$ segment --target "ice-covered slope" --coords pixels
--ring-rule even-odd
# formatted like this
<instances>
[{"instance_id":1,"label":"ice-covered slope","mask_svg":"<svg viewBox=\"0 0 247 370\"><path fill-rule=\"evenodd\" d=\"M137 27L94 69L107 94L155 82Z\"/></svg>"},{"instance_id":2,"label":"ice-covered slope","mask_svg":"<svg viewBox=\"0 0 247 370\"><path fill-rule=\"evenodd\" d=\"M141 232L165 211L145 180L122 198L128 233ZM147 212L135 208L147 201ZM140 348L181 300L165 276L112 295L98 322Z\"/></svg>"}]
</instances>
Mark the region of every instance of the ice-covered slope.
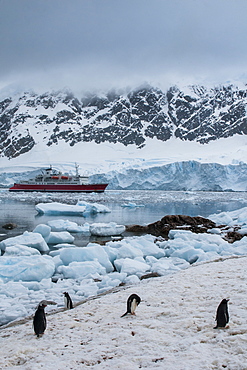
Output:
<instances>
[{"instance_id":1,"label":"ice-covered slope","mask_svg":"<svg viewBox=\"0 0 247 370\"><path fill-rule=\"evenodd\" d=\"M228 190L239 191L247 191L247 164L243 163L236 165L222 165L215 163L201 163L194 161L189 161L185 162L177 162L161 166L157 166L146 168L131 168L120 171L111 171L103 175L95 175L91 178L93 182L109 182L108 189L134 189L167 190L192 190L215 191L224 191Z\"/></svg>"}]
</instances>

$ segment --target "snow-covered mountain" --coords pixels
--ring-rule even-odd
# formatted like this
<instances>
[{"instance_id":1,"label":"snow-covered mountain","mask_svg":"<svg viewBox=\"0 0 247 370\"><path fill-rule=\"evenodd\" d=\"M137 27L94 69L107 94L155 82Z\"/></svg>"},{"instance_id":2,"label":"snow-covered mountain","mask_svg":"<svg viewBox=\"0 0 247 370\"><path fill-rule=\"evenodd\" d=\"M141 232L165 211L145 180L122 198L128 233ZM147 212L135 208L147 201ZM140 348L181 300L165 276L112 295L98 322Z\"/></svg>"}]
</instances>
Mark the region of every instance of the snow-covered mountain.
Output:
<instances>
[{"instance_id":1,"label":"snow-covered mountain","mask_svg":"<svg viewBox=\"0 0 247 370\"><path fill-rule=\"evenodd\" d=\"M102 94L84 94L81 98L66 90L39 94L34 92L16 93L6 96L1 91L0 108L0 157L1 171L4 176L0 182L6 185L8 174L12 179L14 172L22 172L51 164L67 170L76 162L84 169L93 174L106 173L104 178L109 182L109 188L182 190L180 189L213 190L231 189L236 190L246 190L247 136L246 108L247 104L247 86L239 87L231 85L208 88L201 86L192 86L184 88L172 87L165 91L146 85L135 90L127 91L112 91ZM221 181L214 180L220 175Z\"/></svg>"},{"instance_id":2,"label":"snow-covered mountain","mask_svg":"<svg viewBox=\"0 0 247 370\"><path fill-rule=\"evenodd\" d=\"M230 85L209 89L202 87L192 86L183 91L176 87L172 87L165 92L150 86L146 86L133 91L122 93L112 91L100 96L92 95L83 96L80 100L69 91L46 93L40 95L36 93L26 92L21 95L13 97L7 97L0 102L1 140L1 155L10 159L29 151L41 141L48 147L53 147L62 140L72 147L78 143L88 142L103 143L121 143L127 146L132 144L139 148L146 145L147 138L156 138L160 141L165 142L173 137L204 144L216 139L231 137L236 134L243 135L247 134L246 106L247 102L247 88L243 89Z\"/></svg>"}]
</instances>

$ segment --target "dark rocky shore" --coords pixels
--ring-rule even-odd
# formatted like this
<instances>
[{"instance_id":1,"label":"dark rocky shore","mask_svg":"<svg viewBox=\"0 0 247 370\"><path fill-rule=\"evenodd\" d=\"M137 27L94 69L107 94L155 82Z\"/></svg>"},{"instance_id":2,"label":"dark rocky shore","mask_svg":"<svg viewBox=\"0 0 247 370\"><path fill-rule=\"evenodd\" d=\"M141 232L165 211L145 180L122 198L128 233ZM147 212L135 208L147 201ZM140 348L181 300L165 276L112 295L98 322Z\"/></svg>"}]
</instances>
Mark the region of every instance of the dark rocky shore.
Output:
<instances>
[{"instance_id":1,"label":"dark rocky shore","mask_svg":"<svg viewBox=\"0 0 247 370\"><path fill-rule=\"evenodd\" d=\"M216 226L214 222L206 218L198 216L193 217L184 215L166 215L160 220L150 224L144 226L138 225L130 225L126 226L126 232L132 233L137 235L146 234L150 234L159 237L163 237L164 239L168 239L168 235L170 230L178 229L181 230L188 230L194 233L212 233L212 229L216 228L220 230L223 238L229 242L232 243L237 240L240 240L244 235L238 233L239 227L231 228L225 225Z\"/></svg>"}]
</instances>

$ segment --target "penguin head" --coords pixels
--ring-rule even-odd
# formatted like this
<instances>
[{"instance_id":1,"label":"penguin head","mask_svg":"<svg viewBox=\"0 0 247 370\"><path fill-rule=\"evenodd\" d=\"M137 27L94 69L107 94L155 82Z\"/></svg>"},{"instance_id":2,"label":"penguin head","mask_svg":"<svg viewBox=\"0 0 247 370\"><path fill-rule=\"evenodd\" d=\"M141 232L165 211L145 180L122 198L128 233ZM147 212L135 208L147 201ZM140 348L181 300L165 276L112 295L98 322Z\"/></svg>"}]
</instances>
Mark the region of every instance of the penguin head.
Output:
<instances>
[{"instance_id":1,"label":"penguin head","mask_svg":"<svg viewBox=\"0 0 247 370\"><path fill-rule=\"evenodd\" d=\"M56 305L57 303L53 301L43 300L39 303L38 308L44 308L48 305Z\"/></svg>"},{"instance_id":2,"label":"penguin head","mask_svg":"<svg viewBox=\"0 0 247 370\"><path fill-rule=\"evenodd\" d=\"M223 299L221 303L223 304L227 304L229 300L230 299Z\"/></svg>"},{"instance_id":3,"label":"penguin head","mask_svg":"<svg viewBox=\"0 0 247 370\"><path fill-rule=\"evenodd\" d=\"M40 302L38 306L40 308L45 308L47 305L46 301L44 300Z\"/></svg>"}]
</instances>

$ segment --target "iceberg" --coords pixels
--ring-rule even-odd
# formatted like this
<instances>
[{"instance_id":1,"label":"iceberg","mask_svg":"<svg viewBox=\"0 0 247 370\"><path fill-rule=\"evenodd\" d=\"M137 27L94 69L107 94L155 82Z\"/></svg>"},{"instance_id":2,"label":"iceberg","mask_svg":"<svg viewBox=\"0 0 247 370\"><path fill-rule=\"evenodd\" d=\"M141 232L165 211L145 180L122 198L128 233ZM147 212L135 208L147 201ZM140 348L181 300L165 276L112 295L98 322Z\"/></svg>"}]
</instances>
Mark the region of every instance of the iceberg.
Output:
<instances>
[{"instance_id":1,"label":"iceberg","mask_svg":"<svg viewBox=\"0 0 247 370\"><path fill-rule=\"evenodd\" d=\"M35 208L40 214L55 215L79 215L83 216L85 209L86 211L86 206L75 205L71 205L59 203L58 202L54 202L52 203L40 203L35 206Z\"/></svg>"},{"instance_id":2,"label":"iceberg","mask_svg":"<svg viewBox=\"0 0 247 370\"><path fill-rule=\"evenodd\" d=\"M35 207L38 213L42 214L53 215L73 215L86 216L87 214L106 213L111 212L109 208L103 205L95 203L89 203L81 201L78 201L76 205L72 205L55 202L49 203L38 203Z\"/></svg>"}]
</instances>

